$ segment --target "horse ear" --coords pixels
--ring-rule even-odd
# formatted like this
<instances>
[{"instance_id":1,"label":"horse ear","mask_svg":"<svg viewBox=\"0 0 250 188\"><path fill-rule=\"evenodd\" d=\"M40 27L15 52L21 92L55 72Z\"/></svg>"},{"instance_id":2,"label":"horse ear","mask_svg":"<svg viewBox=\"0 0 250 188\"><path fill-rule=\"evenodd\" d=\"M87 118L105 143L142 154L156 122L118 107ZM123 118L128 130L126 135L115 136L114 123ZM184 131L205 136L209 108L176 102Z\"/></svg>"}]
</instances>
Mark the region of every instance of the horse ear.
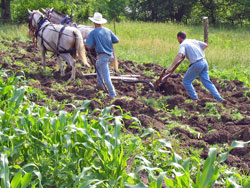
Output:
<instances>
[{"instance_id":1,"label":"horse ear","mask_svg":"<svg viewBox=\"0 0 250 188\"><path fill-rule=\"evenodd\" d=\"M28 8L27 10L29 14L32 14L32 10L31 12Z\"/></svg>"}]
</instances>

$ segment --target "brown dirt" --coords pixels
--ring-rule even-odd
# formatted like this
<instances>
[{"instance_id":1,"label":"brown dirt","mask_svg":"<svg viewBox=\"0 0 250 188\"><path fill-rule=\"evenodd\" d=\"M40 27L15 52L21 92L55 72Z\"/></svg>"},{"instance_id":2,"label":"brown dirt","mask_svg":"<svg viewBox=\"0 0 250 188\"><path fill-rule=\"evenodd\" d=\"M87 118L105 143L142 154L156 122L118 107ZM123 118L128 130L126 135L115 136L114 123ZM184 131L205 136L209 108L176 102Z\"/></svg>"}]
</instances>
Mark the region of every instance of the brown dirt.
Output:
<instances>
[{"instance_id":1,"label":"brown dirt","mask_svg":"<svg viewBox=\"0 0 250 188\"><path fill-rule=\"evenodd\" d=\"M132 116L136 117L141 121L141 125L145 127L152 127L159 131L163 129L167 129L167 124L173 120L188 125L202 135L198 138L188 131L178 127L174 128L170 130L171 134L178 134L183 141L182 147L187 147L203 148L202 156L206 158L209 146L212 144L231 144L232 141L237 140L250 141L250 111L249 88L243 86L243 82L214 79L211 79L221 94L228 102L224 105L216 102L208 91L203 88L201 82L195 82L194 86L199 97L198 101L187 101L188 96L183 86L182 81L183 73L173 74L166 83L162 84L159 92L153 92L148 85L142 84L130 84L119 81L112 81L119 96L113 100L108 99L105 91L101 92L96 89L96 77L82 77L78 72L76 76L79 80L63 86L57 90L58 84L65 84L65 81L71 76L70 68L66 68L66 75L61 77L55 58L50 58L47 54L47 65L52 71L46 76L40 72L43 70L40 54L36 49L34 49L31 42L11 41L2 41L2 43L8 47L8 52L0 52L0 65L1 69L8 69L16 72L24 70L27 79L33 79L38 82L30 82L29 85L36 87L44 91L47 96L52 100L72 102L79 100L102 98L101 103L96 100L91 101L91 108L100 108L112 104L120 106L123 109L124 113L129 112ZM129 61L120 61L120 70L122 74L140 74L142 79L147 79L153 82L155 77L145 75L144 72L150 70L156 75L160 75L163 67L152 63L140 64ZM234 149L230 152L229 158L225 163L240 168L249 174L250 170L250 144L247 147ZM147 104L142 98L150 99L156 101L165 97L163 96L170 96L160 102L167 104L167 110L163 109L155 108ZM137 130L129 127L134 120L126 120L125 123L127 130L136 134ZM175 108L182 109L181 116L173 114ZM83 72L92 72L95 70L88 70L86 67L77 68ZM71 112L74 108L67 104L63 109ZM45 101L34 101L41 105L45 105ZM22 66L15 62L20 61L24 63ZM34 66L34 61L37 66L31 68L31 62ZM23 49L26 53L21 53L19 49ZM237 113L241 114L242 118L237 117ZM5 57L10 57L7 62ZM220 83L223 83L223 87L220 87Z\"/></svg>"}]
</instances>

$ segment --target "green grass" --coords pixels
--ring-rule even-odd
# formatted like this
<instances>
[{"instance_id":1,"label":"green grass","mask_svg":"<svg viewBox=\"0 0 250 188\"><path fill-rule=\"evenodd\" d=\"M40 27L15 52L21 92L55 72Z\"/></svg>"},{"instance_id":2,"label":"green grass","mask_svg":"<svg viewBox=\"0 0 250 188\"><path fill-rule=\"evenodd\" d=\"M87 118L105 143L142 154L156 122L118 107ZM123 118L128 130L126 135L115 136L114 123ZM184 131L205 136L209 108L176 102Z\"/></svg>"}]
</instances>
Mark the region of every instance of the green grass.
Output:
<instances>
[{"instance_id":1,"label":"green grass","mask_svg":"<svg viewBox=\"0 0 250 188\"><path fill-rule=\"evenodd\" d=\"M129 59L138 62L155 62L159 64L167 66L172 62L178 51L179 42L177 42L176 35L178 31L186 31L188 38L192 38L203 41L203 26L193 26L172 24L156 23L130 22L123 22L116 25L117 34L120 39L120 43L116 47L118 55L121 59ZM246 29L239 29L217 28L209 27L209 47L206 52L208 62L213 66L223 68L230 68L241 65L243 67L248 67L250 58L246 54L250 54L250 48L248 42L250 39L250 32ZM107 24L109 28L113 29L112 24Z\"/></svg>"},{"instance_id":2,"label":"green grass","mask_svg":"<svg viewBox=\"0 0 250 188\"><path fill-rule=\"evenodd\" d=\"M28 36L28 28L27 24L19 25L13 25L5 24L1 24L0 29L0 41L3 40L19 40L26 41L31 39Z\"/></svg>"}]
</instances>

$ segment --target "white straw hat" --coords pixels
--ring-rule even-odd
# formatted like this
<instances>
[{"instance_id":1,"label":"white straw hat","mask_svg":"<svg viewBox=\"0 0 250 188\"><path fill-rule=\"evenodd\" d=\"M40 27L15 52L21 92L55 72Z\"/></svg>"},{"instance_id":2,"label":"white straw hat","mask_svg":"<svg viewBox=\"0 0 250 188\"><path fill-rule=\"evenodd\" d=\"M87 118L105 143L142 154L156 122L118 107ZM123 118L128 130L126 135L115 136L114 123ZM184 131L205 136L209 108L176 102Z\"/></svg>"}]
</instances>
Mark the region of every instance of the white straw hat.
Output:
<instances>
[{"instance_id":1,"label":"white straw hat","mask_svg":"<svg viewBox=\"0 0 250 188\"><path fill-rule=\"evenodd\" d=\"M107 20L104 18L103 17L101 13L97 12L95 12L93 17L89 17L90 20L95 23L99 24L103 24L107 23Z\"/></svg>"}]
</instances>

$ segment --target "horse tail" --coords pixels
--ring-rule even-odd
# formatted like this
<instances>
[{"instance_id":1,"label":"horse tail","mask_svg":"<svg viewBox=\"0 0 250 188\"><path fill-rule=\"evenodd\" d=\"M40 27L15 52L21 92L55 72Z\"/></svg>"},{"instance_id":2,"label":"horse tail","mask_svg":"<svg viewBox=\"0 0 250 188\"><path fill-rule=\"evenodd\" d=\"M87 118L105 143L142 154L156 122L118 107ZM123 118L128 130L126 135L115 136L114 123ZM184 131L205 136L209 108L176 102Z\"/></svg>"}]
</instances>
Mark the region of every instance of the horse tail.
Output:
<instances>
[{"instance_id":1,"label":"horse tail","mask_svg":"<svg viewBox=\"0 0 250 188\"><path fill-rule=\"evenodd\" d=\"M117 72L119 71L118 68L119 64L118 66L118 60L115 52L113 49L113 53L114 59L112 62L114 70Z\"/></svg>"},{"instance_id":2,"label":"horse tail","mask_svg":"<svg viewBox=\"0 0 250 188\"><path fill-rule=\"evenodd\" d=\"M86 54L85 47L83 41L82 35L81 34L79 30L76 29L73 31L76 37L76 51L78 55L78 56L83 63L85 65L89 67L90 67L89 62L88 64Z\"/></svg>"}]
</instances>

